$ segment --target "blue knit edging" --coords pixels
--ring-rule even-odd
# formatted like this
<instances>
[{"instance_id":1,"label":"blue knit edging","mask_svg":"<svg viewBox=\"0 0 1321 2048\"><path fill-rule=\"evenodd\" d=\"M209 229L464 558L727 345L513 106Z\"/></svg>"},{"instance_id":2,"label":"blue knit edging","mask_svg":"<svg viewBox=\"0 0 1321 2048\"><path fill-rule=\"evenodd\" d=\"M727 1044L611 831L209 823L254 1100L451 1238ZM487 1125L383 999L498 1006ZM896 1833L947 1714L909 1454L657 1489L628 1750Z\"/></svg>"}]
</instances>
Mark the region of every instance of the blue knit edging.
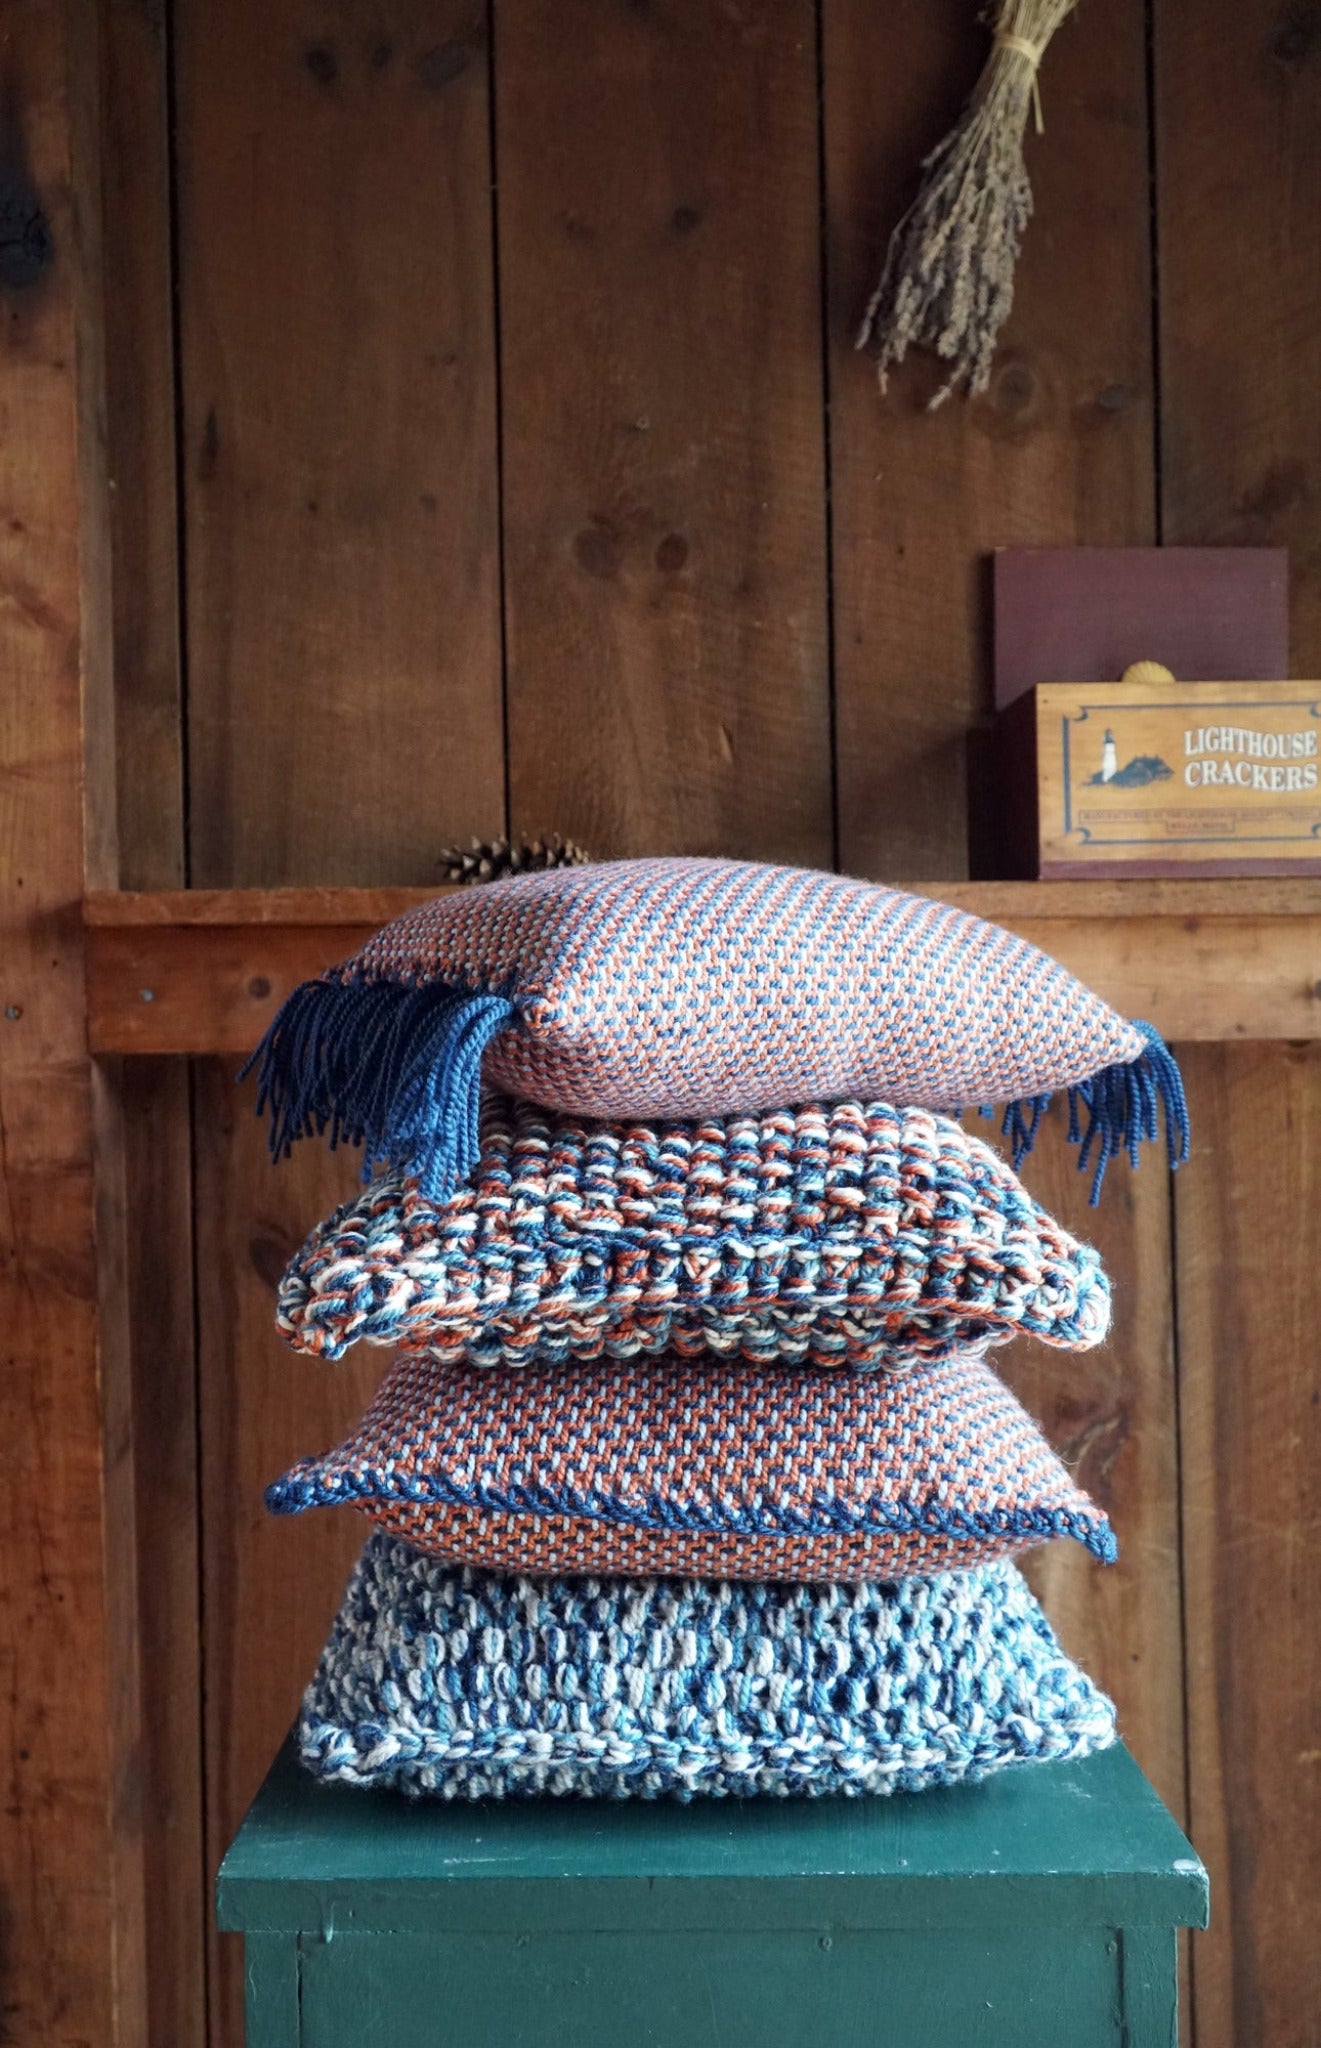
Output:
<instances>
[{"instance_id":1,"label":"blue knit edging","mask_svg":"<svg viewBox=\"0 0 1321 2048\"><path fill-rule=\"evenodd\" d=\"M818 1496L806 1512L771 1504L745 1512L678 1505L654 1494L643 1504L631 1503L597 1489L560 1488L525 1482L464 1487L441 1473L414 1478L379 1468L361 1468L326 1479L291 1471L266 1488L265 1505L272 1514L295 1514L311 1508L371 1500L452 1506L543 1517L567 1517L655 1531L719 1534L806 1536L833 1534L917 1533L964 1537L1075 1538L1103 1562L1114 1562L1118 1553L1114 1532L1105 1516L1089 1517L1063 1509L967 1510L906 1501L864 1504L856 1509Z\"/></svg>"},{"instance_id":2,"label":"blue knit edging","mask_svg":"<svg viewBox=\"0 0 1321 2048\"><path fill-rule=\"evenodd\" d=\"M1162 1113L1168 1162L1172 1170L1187 1159L1191 1132L1186 1094L1177 1062L1154 1025L1137 1019L1133 1024L1144 1040L1143 1049L1133 1061L1110 1066L1088 1080L1071 1085L1067 1091L1069 1110L1068 1141L1079 1146L1079 1169L1094 1165L1089 1204L1098 1204L1108 1163L1122 1151L1134 1166L1138 1166L1141 1144L1159 1138ZM1004 1110L1001 1131L1011 1142L1014 1168L1033 1150L1040 1123L1053 1097L1047 1092L1011 1102ZM994 1106L984 1105L981 1113L994 1116Z\"/></svg>"},{"instance_id":3,"label":"blue knit edging","mask_svg":"<svg viewBox=\"0 0 1321 2048\"><path fill-rule=\"evenodd\" d=\"M286 1157L297 1138L329 1131L332 1148L341 1142L365 1144L364 1180L383 1162L416 1177L426 1198L441 1201L473 1170L479 1158L480 1065L490 1041L513 1022L517 1009L507 993L469 990L438 982L417 987L329 975L303 983L289 996L239 1076L258 1068L258 1114L269 1112L271 1157Z\"/></svg>"}]
</instances>

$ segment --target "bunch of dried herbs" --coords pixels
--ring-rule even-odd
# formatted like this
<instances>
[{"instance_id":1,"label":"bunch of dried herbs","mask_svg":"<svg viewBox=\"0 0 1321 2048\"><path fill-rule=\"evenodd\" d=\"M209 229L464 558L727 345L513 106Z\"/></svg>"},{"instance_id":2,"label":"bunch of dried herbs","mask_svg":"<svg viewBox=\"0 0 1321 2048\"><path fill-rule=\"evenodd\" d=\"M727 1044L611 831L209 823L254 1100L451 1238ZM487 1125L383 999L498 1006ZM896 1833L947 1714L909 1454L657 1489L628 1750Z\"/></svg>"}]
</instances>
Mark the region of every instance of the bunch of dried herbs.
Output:
<instances>
[{"instance_id":1,"label":"bunch of dried herbs","mask_svg":"<svg viewBox=\"0 0 1321 2048\"><path fill-rule=\"evenodd\" d=\"M996 0L984 17L994 30L990 55L958 124L926 159L917 199L891 236L881 280L868 306L857 345L876 347L881 388L886 389L889 369L902 360L910 346L923 346L951 365L950 376L931 402L933 409L959 387L976 394L987 386L998 333L1011 308L1015 267L1033 202L1023 156L1023 139L1030 106L1041 126L1037 73L1046 45L1077 0Z\"/></svg>"}]
</instances>

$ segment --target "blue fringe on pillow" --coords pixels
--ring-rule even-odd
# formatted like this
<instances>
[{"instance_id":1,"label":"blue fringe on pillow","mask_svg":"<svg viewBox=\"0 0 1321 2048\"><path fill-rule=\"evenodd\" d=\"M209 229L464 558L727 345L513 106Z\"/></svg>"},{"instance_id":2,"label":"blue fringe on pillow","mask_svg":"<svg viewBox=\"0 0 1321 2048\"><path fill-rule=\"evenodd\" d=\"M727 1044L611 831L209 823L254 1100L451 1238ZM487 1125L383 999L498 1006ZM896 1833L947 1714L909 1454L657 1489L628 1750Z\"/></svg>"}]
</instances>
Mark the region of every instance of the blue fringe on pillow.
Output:
<instances>
[{"instance_id":1,"label":"blue fringe on pillow","mask_svg":"<svg viewBox=\"0 0 1321 2048\"><path fill-rule=\"evenodd\" d=\"M324 977L301 984L286 1001L239 1077L258 1066L258 1113L270 1112L272 1158L287 1156L296 1138L329 1132L330 1143L363 1143L366 1148L364 1180L381 1164L416 1177L426 1198L444 1201L478 1163L481 1064L488 1044L515 1020L518 1007L508 995L429 983L420 987ZM1122 1150L1136 1166L1141 1143L1158 1138L1163 1110L1167 1155L1172 1168L1188 1156L1188 1105L1177 1063L1153 1025L1138 1022L1146 1047L1134 1062L1115 1065L1068 1088L1070 1142L1080 1146L1079 1167L1094 1166L1090 1202L1097 1203L1109 1161ZM1012 1143L1014 1167L1032 1150L1051 1092L1014 1101L1004 1110L1002 1132Z\"/></svg>"},{"instance_id":2,"label":"blue fringe on pillow","mask_svg":"<svg viewBox=\"0 0 1321 2048\"><path fill-rule=\"evenodd\" d=\"M270 1112L272 1158L287 1157L295 1139L328 1133L332 1149L342 1142L365 1145L364 1180L381 1163L415 1176L428 1199L444 1200L478 1162L481 1063L489 1042L513 1021L516 1006L507 996L429 984L415 988L393 983L340 981L325 977L304 983L289 996L239 1077L258 1065L258 1113Z\"/></svg>"},{"instance_id":3,"label":"blue fringe on pillow","mask_svg":"<svg viewBox=\"0 0 1321 2048\"><path fill-rule=\"evenodd\" d=\"M1085 1170L1094 1161L1090 1205L1098 1203L1108 1163L1122 1151L1136 1168L1142 1142L1158 1140L1163 1111L1167 1158L1172 1169L1187 1160L1191 1128L1186 1096L1178 1064L1155 1026L1137 1019L1133 1027L1144 1036L1145 1049L1134 1062L1111 1066L1092 1078L1068 1087L1069 1121L1068 1142L1079 1146L1079 1168ZM1041 1120L1053 1097L1049 1092L1010 1104L1004 1111L1000 1132L1010 1140L1015 1170L1033 1149ZM994 1116L994 1105L983 1105L982 1114Z\"/></svg>"}]
</instances>

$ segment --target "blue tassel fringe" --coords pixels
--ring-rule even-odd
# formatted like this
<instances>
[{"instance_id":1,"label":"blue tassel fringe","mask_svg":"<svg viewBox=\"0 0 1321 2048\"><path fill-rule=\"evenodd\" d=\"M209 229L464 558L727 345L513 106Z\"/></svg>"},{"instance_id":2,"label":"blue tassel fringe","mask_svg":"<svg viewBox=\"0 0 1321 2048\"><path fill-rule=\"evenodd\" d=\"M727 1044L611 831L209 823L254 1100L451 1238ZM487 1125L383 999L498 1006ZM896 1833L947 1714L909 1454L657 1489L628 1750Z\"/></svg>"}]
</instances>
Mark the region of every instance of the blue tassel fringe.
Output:
<instances>
[{"instance_id":1,"label":"blue tassel fringe","mask_svg":"<svg viewBox=\"0 0 1321 2048\"><path fill-rule=\"evenodd\" d=\"M1079 1169L1094 1168L1089 1204L1097 1205L1109 1161L1123 1151L1136 1167L1141 1143L1159 1138L1162 1113L1168 1162L1174 1169L1188 1157L1190 1129L1186 1095L1177 1062L1154 1026L1139 1019L1134 1025L1146 1041L1143 1052L1131 1063L1115 1065L1068 1089L1069 1118L1068 1141L1079 1146ZM1015 1169L1033 1148L1041 1121L1053 1097L1049 1092L1011 1103L1004 1111L1001 1131L1010 1141ZM995 1110L988 1105L982 1113L993 1116Z\"/></svg>"},{"instance_id":2,"label":"blue tassel fringe","mask_svg":"<svg viewBox=\"0 0 1321 2048\"><path fill-rule=\"evenodd\" d=\"M382 1163L416 1177L426 1198L442 1202L478 1163L481 1065L488 1043L515 1020L516 1006L508 996L430 984L416 988L389 982L366 983L325 977L304 983L288 998L239 1077L258 1066L258 1112L271 1114L271 1157L285 1158L298 1138L329 1133L330 1144L361 1143L366 1147L364 1180ZM1162 1115L1169 1163L1174 1168L1188 1156L1190 1119L1179 1067L1154 1026L1137 1022L1145 1043L1139 1058L1069 1087L1068 1141L1079 1146L1079 1166L1093 1169L1090 1202L1097 1204L1109 1161L1122 1151L1136 1167L1141 1143L1159 1138ZM1015 1169L1032 1150L1052 1095L1044 1093L1010 1103L1003 1113L1002 1133L1011 1143Z\"/></svg>"},{"instance_id":3,"label":"blue tassel fringe","mask_svg":"<svg viewBox=\"0 0 1321 2048\"><path fill-rule=\"evenodd\" d=\"M435 983L415 988L384 982L368 983L322 978L304 983L287 999L239 1077L258 1066L258 1114L269 1111L271 1157L286 1158L297 1138L328 1133L332 1149L342 1142L365 1145L364 1180L382 1163L416 1176L426 1197L443 1201L479 1161L480 1066L487 1046L514 1018L515 1006L506 995L470 992Z\"/></svg>"}]
</instances>

